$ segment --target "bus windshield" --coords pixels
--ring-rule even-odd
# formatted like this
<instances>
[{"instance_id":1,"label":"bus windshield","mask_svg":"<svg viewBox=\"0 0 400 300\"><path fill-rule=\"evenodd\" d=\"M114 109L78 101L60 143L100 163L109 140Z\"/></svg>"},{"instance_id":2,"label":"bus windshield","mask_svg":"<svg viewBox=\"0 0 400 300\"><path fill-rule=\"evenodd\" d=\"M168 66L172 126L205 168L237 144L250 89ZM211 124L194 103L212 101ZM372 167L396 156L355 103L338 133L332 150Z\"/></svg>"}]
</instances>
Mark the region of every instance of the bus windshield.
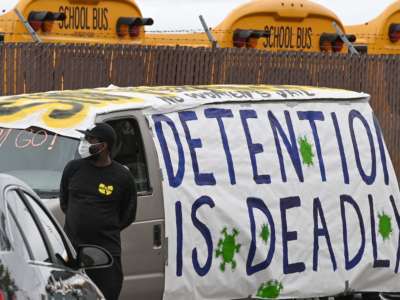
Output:
<instances>
[{"instance_id":1,"label":"bus windshield","mask_svg":"<svg viewBox=\"0 0 400 300\"><path fill-rule=\"evenodd\" d=\"M29 128L24 130L0 128L0 172L12 175L24 181L39 194L40 197L47 198L51 198L58 197L61 177L65 165L71 160L77 157L77 151L79 140L65 137L59 135L40 128Z\"/></svg>"}]
</instances>

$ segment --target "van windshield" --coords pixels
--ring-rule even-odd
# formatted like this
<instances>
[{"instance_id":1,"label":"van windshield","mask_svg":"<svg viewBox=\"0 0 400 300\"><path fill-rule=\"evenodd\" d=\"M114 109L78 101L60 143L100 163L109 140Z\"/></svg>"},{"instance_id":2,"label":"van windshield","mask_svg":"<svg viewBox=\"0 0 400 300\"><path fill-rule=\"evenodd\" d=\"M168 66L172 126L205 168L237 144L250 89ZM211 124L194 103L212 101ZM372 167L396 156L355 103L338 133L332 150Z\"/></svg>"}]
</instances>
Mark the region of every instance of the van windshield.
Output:
<instances>
[{"instance_id":1,"label":"van windshield","mask_svg":"<svg viewBox=\"0 0 400 300\"><path fill-rule=\"evenodd\" d=\"M24 181L39 194L40 197L47 198L58 197L60 180L65 165L71 160L77 157L77 151L79 140L65 137L59 135L40 128L29 128L24 130L0 128L0 173L6 173L14 176Z\"/></svg>"}]
</instances>

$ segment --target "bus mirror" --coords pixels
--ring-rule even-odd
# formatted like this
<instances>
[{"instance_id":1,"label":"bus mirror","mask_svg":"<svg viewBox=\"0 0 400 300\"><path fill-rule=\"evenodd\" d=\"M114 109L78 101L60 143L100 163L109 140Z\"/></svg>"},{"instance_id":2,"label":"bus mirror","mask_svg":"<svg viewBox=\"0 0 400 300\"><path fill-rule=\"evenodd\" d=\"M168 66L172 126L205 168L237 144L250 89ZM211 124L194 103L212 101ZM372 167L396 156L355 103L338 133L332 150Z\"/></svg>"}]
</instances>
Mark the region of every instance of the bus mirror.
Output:
<instances>
[{"instance_id":1,"label":"bus mirror","mask_svg":"<svg viewBox=\"0 0 400 300\"><path fill-rule=\"evenodd\" d=\"M389 38L392 43L395 43L400 40L400 24L392 23L389 27Z\"/></svg>"}]
</instances>

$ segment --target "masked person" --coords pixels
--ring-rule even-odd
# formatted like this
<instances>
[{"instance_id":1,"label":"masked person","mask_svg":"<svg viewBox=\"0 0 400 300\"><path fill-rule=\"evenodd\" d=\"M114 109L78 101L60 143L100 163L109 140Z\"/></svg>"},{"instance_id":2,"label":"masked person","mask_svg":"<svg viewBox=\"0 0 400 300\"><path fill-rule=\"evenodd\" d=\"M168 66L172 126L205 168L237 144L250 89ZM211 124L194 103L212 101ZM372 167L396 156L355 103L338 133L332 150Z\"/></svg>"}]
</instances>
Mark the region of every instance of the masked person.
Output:
<instances>
[{"instance_id":1,"label":"masked person","mask_svg":"<svg viewBox=\"0 0 400 300\"><path fill-rule=\"evenodd\" d=\"M116 134L113 128L105 123L99 123L94 128L81 132L86 136L81 142L78 149L81 159L70 161L66 166L63 172L60 189L60 206L65 215L65 230L75 248L82 244L89 244L98 245L108 250L114 258L113 266L107 268L87 270L89 276L103 293L107 300L117 300L122 287L123 277L121 262L121 249L120 232L134 221L136 212L137 198L134 179L127 168L111 159L111 150L116 141Z\"/></svg>"}]
</instances>

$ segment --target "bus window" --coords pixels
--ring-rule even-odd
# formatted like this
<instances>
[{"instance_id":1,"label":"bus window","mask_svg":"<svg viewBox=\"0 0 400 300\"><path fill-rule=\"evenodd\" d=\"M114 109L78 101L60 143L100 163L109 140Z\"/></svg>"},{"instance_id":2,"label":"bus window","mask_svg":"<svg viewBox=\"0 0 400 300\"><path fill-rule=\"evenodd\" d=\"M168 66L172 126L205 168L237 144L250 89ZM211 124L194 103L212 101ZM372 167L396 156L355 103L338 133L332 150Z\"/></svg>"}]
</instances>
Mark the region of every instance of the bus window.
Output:
<instances>
[{"instance_id":1,"label":"bus window","mask_svg":"<svg viewBox=\"0 0 400 300\"><path fill-rule=\"evenodd\" d=\"M144 26L148 26L153 24L152 18L143 18L139 9L134 0L55 0L51 1L45 0L20 0L17 7L25 19L43 42L76 43L112 43L141 44L144 37ZM14 11L11 11L0 17L0 31L5 33L4 42L29 42L33 41L32 36L28 32L24 25L18 18Z\"/></svg>"}]
</instances>

